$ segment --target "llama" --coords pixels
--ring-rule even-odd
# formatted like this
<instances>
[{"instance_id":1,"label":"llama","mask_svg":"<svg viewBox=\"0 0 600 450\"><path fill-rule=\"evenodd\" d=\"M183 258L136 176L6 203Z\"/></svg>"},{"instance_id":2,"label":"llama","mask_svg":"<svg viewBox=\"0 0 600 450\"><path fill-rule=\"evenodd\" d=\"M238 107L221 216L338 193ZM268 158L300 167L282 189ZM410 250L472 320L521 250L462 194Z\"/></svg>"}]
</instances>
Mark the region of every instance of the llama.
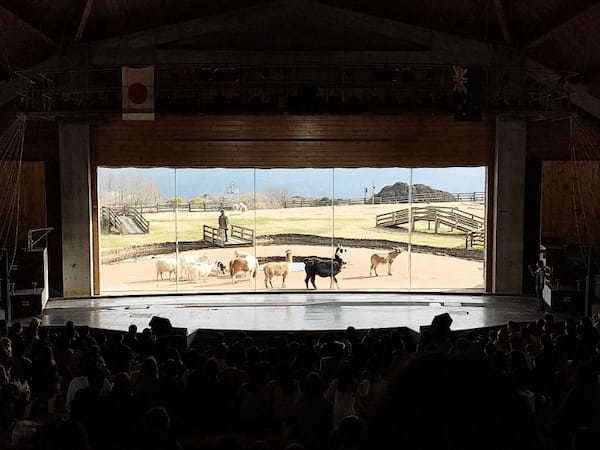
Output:
<instances>
[{"instance_id":1,"label":"llama","mask_svg":"<svg viewBox=\"0 0 600 450\"><path fill-rule=\"evenodd\" d=\"M305 280L306 288L309 289L309 279L316 290L315 279L317 275L321 277L329 277L331 280L331 287L333 287L335 281L335 287L338 288L338 282L336 277L341 271L346 262L343 259L343 255L348 251L339 244L335 252L334 258L326 258L313 256L304 260L306 276Z\"/></svg>"},{"instance_id":2,"label":"llama","mask_svg":"<svg viewBox=\"0 0 600 450\"><path fill-rule=\"evenodd\" d=\"M285 252L285 262L274 262L266 263L263 267L263 271L265 275L265 288L268 289L269 285L273 288L272 280L274 276L282 276L282 288L286 288L285 284L286 278L291 270L291 266L293 261L291 249Z\"/></svg>"},{"instance_id":3,"label":"llama","mask_svg":"<svg viewBox=\"0 0 600 450\"><path fill-rule=\"evenodd\" d=\"M370 277L374 271L376 277L378 276L377 269L378 265L387 264L387 274L391 276L391 267L393 263L396 258L403 250L397 247L396 247L386 255L376 254L371 255Z\"/></svg>"}]
</instances>

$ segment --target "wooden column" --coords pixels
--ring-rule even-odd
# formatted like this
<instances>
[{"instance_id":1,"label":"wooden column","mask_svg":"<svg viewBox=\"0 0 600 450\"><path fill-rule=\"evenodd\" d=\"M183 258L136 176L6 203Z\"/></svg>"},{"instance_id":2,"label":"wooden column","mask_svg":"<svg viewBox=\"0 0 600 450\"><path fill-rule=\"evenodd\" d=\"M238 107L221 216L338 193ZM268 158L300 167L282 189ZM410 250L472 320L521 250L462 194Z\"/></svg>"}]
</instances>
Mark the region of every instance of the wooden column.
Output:
<instances>
[{"instance_id":1,"label":"wooden column","mask_svg":"<svg viewBox=\"0 0 600 450\"><path fill-rule=\"evenodd\" d=\"M63 293L64 297L89 296L93 294L93 270L92 255L93 251L92 230L90 143L90 124L85 122L64 122L59 125L59 147L62 225L63 285Z\"/></svg>"},{"instance_id":2,"label":"wooden column","mask_svg":"<svg viewBox=\"0 0 600 450\"><path fill-rule=\"evenodd\" d=\"M493 282L492 289L494 293L503 294L521 294L523 289L523 248L524 226L525 172L526 144L526 121L505 117L498 117L496 125L495 168L495 195L493 209L494 220L493 249Z\"/></svg>"}]
</instances>

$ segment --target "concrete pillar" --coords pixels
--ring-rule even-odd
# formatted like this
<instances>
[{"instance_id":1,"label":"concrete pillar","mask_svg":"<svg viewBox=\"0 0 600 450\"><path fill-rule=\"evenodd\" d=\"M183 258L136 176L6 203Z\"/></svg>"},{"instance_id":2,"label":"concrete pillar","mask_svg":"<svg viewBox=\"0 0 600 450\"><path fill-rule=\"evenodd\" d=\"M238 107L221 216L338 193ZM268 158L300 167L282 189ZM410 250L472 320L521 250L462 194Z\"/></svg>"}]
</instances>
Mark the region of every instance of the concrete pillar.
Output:
<instances>
[{"instance_id":1,"label":"concrete pillar","mask_svg":"<svg viewBox=\"0 0 600 450\"><path fill-rule=\"evenodd\" d=\"M522 120L503 117L498 117L496 123L495 180L495 195L493 209L494 220L492 289L494 293L503 294L522 294L523 267L524 209L525 187L526 136L526 122Z\"/></svg>"},{"instance_id":2,"label":"concrete pillar","mask_svg":"<svg viewBox=\"0 0 600 450\"><path fill-rule=\"evenodd\" d=\"M64 122L59 125L59 149L61 192L62 230L63 286L64 297L81 296L91 296L93 291L92 234L92 223L90 161L90 124L83 122Z\"/></svg>"}]
</instances>

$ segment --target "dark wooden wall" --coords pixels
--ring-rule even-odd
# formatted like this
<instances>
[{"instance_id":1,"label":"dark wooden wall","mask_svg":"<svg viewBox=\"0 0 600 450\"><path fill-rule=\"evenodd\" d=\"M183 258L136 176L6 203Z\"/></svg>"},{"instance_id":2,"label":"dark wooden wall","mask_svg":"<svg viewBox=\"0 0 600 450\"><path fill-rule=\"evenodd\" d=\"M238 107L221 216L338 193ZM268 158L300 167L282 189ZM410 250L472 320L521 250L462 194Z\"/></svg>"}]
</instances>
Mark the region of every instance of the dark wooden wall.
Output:
<instances>
[{"instance_id":1,"label":"dark wooden wall","mask_svg":"<svg viewBox=\"0 0 600 450\"><path fill-rule=\"evenodd\" d=\"M571 243L590 243L600 249L600 187L600 161L586 161L584 162L547 162L543 163L542 180L542 237L561 239Z\"/></svg>"},{"instance_id":2,"label":"dark wooden wall","mask_svg":"<svg viewBox=\"0 0 600 450\"><path fill-rule=\"evenodd\" d=\"M156 166L179 167L392 167L480 166L488 164L494 140L494 122L490 119L479 122L455 122L451 116L423 116L333 115L301 116L297 115L211 116L165 116L151 122L142 122L115 120L96 125L94 136L96 163L100 166L122 167L127 166L143 167Z\"/></svg>"}]
</instances>

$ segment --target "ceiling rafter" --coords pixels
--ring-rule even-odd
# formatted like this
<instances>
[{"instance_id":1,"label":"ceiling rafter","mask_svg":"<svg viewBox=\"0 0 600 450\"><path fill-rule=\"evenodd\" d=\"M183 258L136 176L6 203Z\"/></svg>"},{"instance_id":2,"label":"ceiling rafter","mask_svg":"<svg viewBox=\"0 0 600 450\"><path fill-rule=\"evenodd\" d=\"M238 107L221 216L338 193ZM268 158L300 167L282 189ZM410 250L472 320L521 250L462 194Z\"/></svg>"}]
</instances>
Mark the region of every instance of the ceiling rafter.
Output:
<instances>
[{"instance_id":1,"label":"ceiling rafter","mask_svg":"<svg viewBox=\"0 0 600 450\"><path fill-rule=\"evenodd\" d=\"M504 0L494 0L494 4L496 16L503 36L505 41L509 45L513 43L513 35L511 27L507 15L506 6Z\"/></svg>"},{"instance_id":2,"label":"ceiling rafter","mask_svg":"<svg viewBox=\"0 0 600 450\"><path fill-rule=\"evenodd\" d=\"M600 1L595 1L590 5L576 12L561 22L552 27L542 34L531 40L525 47L527 49L538 47L554 37L554 36L580 19L585 16L597 13L600 14Z\"/></svg>"},{"instance_id":3,"label":"ceiling rafter","mask_svg":"<svg viewBox=\"0 0 600 450\"><path fill-rule=\"evenodd\" d=\"M95 2L95 0L87 0L82 13L77 29L74 40L77 42L81 41L82 38L90 18Z\"/></svg>"},{"instance_id":4,"label":"ceiling rafter","mask_svg":"<svg viewBox=\"0 0 600 450\"><path fill-rule=\"evenodd\" d=\"M20 24L26 29L33 34L37 36L43 40L47 44L53 47L59 47L55 40L50 37L45 33L15 13L4 6L0 4L0 13L4 14Z\"/></svg>"}]
</instances>

